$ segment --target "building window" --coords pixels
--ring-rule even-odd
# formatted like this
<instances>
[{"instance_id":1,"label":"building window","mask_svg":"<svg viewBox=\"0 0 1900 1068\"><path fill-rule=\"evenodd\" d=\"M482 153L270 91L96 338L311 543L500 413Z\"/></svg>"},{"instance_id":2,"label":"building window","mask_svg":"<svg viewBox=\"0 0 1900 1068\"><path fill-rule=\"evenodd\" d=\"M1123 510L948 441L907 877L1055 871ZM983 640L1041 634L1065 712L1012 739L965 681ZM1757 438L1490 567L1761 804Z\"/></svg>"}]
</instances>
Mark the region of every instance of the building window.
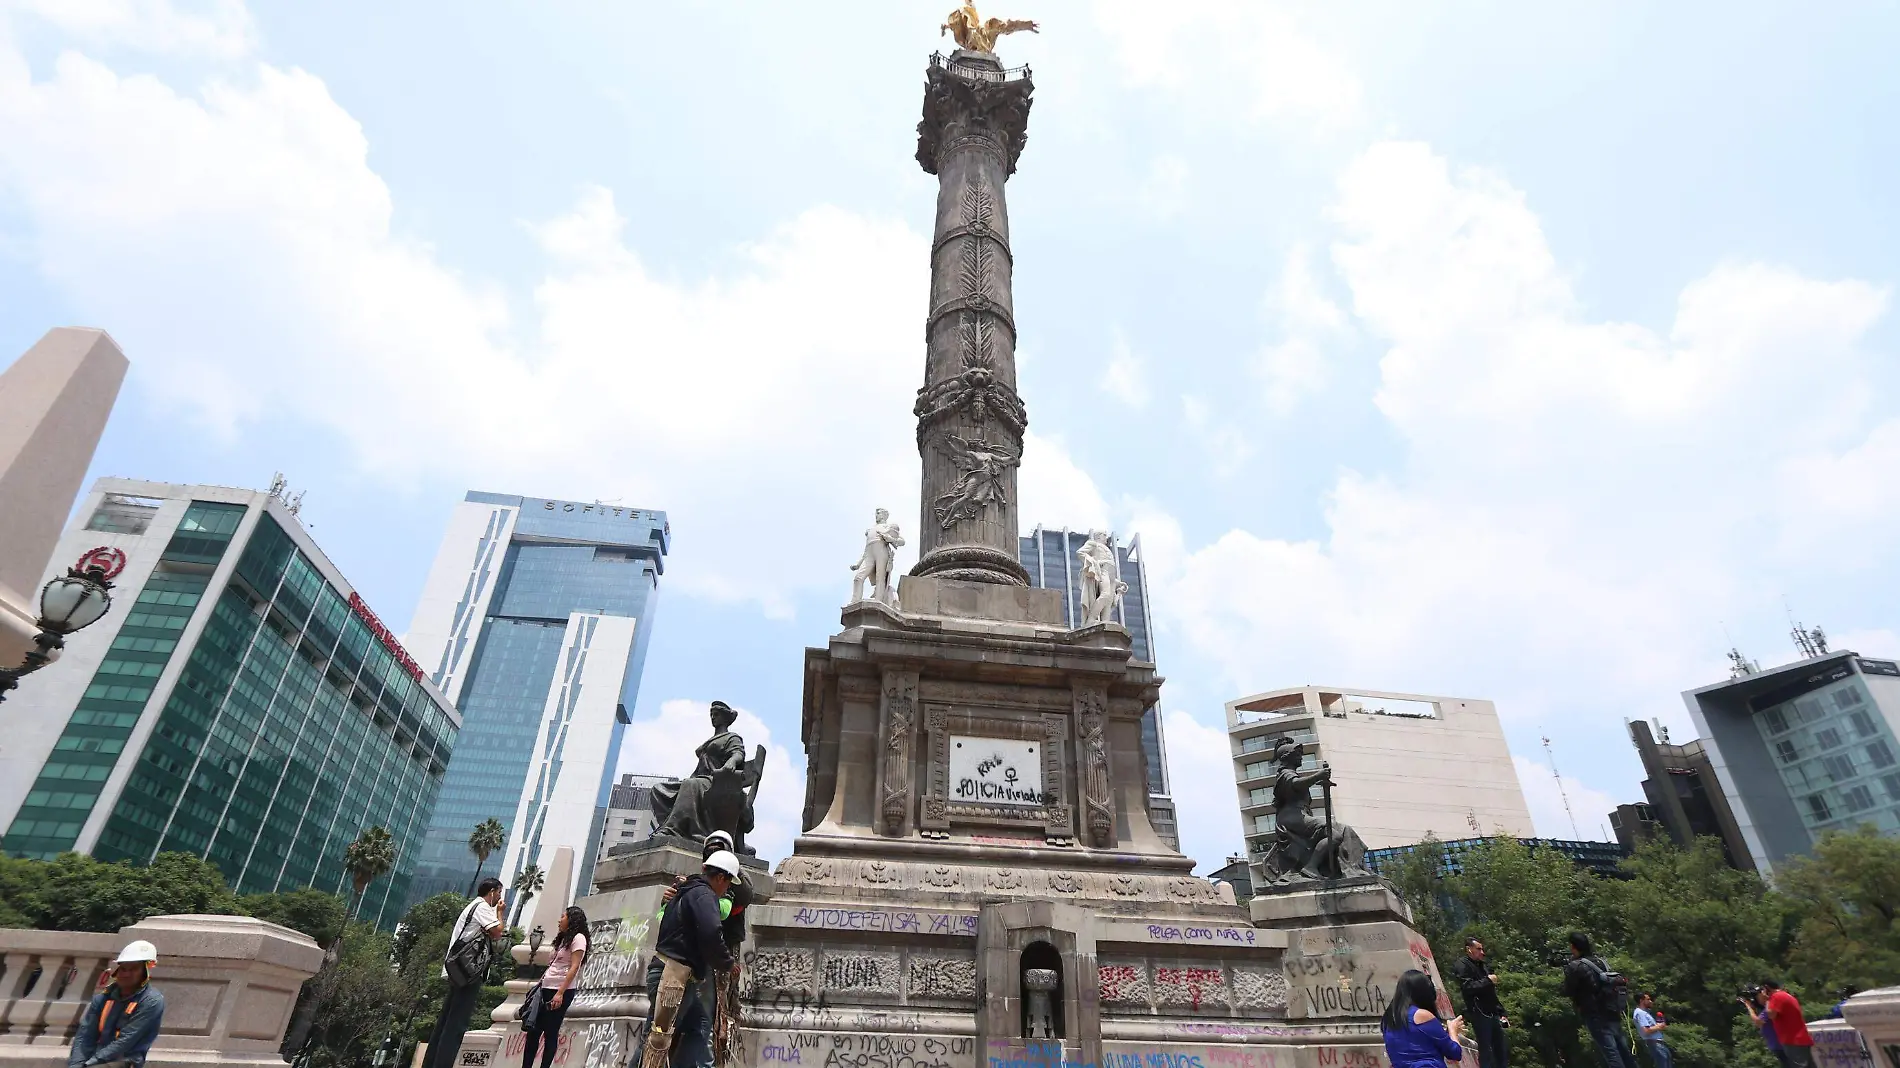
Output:
<instances>
[{"instance_id":1,"label":"building window","mask_svg":"<svg viewBox=\"0 0 1900 1068\"><path fill-rule=\"evenodd\" d=\"M1830 727L1816 731L1815 740L1820 749L1827 750L1837 748L1842 744L1842 737L1837 729Z\"/></svg>"},{"instance_id":2,"label":"building window","mask_svg":"<svg viewBox=\"0 0 1900 1068\"><path fill-rule=\"evenodd\" d=\"M1818 793L1809 795L1806 799L1812 818L1818 822L1830 819L1832 815L1831 810L1824 795Z\"/></svg>"},{"instance_id":3,"label":"building window","mask_svg":"<svg viewBox=\"0 0 1900 1068\"><path fill-rule=\"evenodd\" d=\"M1785 739L1776 743L1777 751L1783 763L1790 764L1799 759L1799 754L1792 740Z\"/></svg>"},{"instance_id":4,"label":"building window","mask_svg":"<svg viewBox=\"0 0 1900 1068\"><path fill-rule=\"evenodd\" d=\"M1870 790L1865 784L1852 786L1844 792L1844 799L1847 809L1851 812L1860 812L1872 807L1875 803Z\"/></svg>"},{"instance_id":5,"label":"building window","mask_svg":"<svg viewBox=\"0 0 1900 1068\"><path fill-rule=\"evenodd\" d=\"M1863 703L1862 698L1857 687L1850 685L1833 692L1832 697L1835 704L1840 710L1847 710L1857 707Z\"/></svg>"},{"instance_id":6,"label":"building window","mask_svg":"<svg viewBox=\"0 0 1900 1068\"><path fill-rule=\"evenodd\" d=\"M1858 736L1865 738L1874 736L1877 732L1877 727L1868 713L1863 710L1858 710L1851 713L1850 720Z\"/></svg>"},{"instance_id":7,"label":"building window","mask_svg":"<svg viewBox=\"0 0 1900 1068\"><path fill-rule=\"evenodd\" d=\"M1272 790L1268 788L1256 788L1250 791L1249 800L1249 805L1263 805L1272 803Z\"/></svg>"},{"instance_id":8,"label":"building window","mask_svg":"<svg viewBox=\"0 0 1900 1068\"><path fill-rule=\"evenodd\" d=\"M1776 734L1784 733L1790 728L1781 707L1770 707L1763 713L1762 718L1771 733Z\"/></svg>"},{"instance_id":9,"label":"building window","mask_svg":"<svg viewBox=\"0 0 1900 1068\"><path fill-rule=\"evenodd\" d=\"M1798 721L1808 723L1820 718L1824 715L1824 711L1817 698L1800 698L1793 703Z\"/></svg>"},{"instance_id":10,"label":"building window","mask_svg":"<svg viewBox=\"0 0 1900 1068\"><path fill-rule=\"evenodd\" d=\"M1895 763L1895 758L1890 748L1885 741L1876 741L1866 746L1864 750L1873 768L1883 768L1891 766Z\"/></svg>"},{"instance_id":11,"label":"building window","mask_svg":"<svg viewBox=\"0 0 1900 1068\"><path fill-rule=\"evenodd\" d=\"M1244 777L1248 779L1267 777L1271 774L1271 763L1266 761L1257 761L1244 766Z\"/></svg>"},{"instance_id":12,"label":"building window","mask_svg":"<svg viewBox=\"0 0 1900 1068\"><path fill-rule=\"evenodd\" d=\"M1265 735L1247 738L1243 740L1241 748L1242 753L1258 752L1267 750L1271 743L1271 739Z\"/></svg>"},{"instance_id":13,"label":"building window","mask_svg":"<svg viewBox=\"0 0 1900 1068\"><path fill-rule=\"evenodd\" d=\"M1855 774L1853 763L1850 758L1845 755L1831 755L1824 758L1822 763L1829 779L1837 783L1853 778Z\"/></svg>"},{"instance_id":14,"label":"building window","mask_svg":"<svg viewBox=\"0 0 1900 1068\"><path fill-rule=\"evenodd\" d=\"M1893 801L1900 801L1900 773L1884 775L1881 780L1884 789L1889 799Z\"/></svg>"},{"instance_id":15,"label":"building window","mask_svg":"<svg viewBox=\"0 0 1900 1068\"><path fill-rule=\"evenodd\" d=\"M1255 817L1254 822L1254 831L1258 834L1269 834L1274 832L1278 826L1274 814L1262 814Z\"/></svg>"}]
</instances>

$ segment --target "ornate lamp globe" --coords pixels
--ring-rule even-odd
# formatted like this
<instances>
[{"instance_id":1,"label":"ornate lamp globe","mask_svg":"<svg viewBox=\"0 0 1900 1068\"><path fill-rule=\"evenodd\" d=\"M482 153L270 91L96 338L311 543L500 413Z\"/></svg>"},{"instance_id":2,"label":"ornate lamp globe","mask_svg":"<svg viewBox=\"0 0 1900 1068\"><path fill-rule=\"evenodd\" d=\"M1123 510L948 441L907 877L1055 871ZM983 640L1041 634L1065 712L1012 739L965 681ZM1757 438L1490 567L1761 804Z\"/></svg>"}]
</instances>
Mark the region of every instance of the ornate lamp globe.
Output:
<instances>
[{"instance_id":1,"label":"ornate lamp globe","mask_svg":"<svg viewBox=\"0 0 1900 1068\"><path fill-rule=\"evenodd\" d=\"M88 626L104 616L111 606L111 600L104 568L94 567L83 573L77 569L70 569L67 575L56 577L47 583L40 595L41 626L60 635L66 635Z\"/></svg>"}]
</instances>

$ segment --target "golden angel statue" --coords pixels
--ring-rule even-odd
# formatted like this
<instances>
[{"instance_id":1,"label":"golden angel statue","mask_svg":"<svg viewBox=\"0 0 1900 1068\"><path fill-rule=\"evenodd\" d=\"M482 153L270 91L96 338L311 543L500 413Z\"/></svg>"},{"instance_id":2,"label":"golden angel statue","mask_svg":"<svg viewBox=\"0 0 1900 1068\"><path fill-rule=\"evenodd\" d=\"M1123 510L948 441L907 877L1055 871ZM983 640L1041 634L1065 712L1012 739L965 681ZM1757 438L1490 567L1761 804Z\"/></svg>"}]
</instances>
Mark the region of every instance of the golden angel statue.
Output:
<instances>
[{"instance_id":1,"label":"golden angel statue","mask_svg":"<svg viewBox=\"0 0 1900 1068\"><path fill-rule=\"evenodd\" d=\"M1004 35L1021 31L1039 32L1037 24L1030 20L982 19L974 4L964 4L948 16L947 22L940 27L940 33L951 32L959 48L993 54L996 40Z\"/></svg>"}]
</instances>

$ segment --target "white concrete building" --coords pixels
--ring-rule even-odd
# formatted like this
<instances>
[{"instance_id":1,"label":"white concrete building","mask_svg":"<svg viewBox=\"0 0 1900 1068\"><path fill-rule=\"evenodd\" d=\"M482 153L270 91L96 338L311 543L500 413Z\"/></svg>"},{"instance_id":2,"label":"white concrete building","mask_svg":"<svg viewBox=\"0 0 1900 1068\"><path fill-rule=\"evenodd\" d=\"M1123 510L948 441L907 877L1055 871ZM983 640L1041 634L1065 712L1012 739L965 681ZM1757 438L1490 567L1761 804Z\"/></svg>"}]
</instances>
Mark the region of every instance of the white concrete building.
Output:
<instances>
[{"instance_id":1,"label":"white concrete building","mask_svg":"<svg viewBox=\"0 0 1900 1068\"><path fill-rule=\"evenodd\" d=\"M1270 691L1226 703L1226 710L1237 791L1249 861L1259 862L1274 834L1272 753L1276 739L1286 735L1305 745L1303 767L1313 768L1322 760L1333 766L1335 818L1355 828L1369 850L1414 844L1433 834L1443 840L1498 834L1530 838L1534 829L1495 707L1490 701L1311 686ZM1321 790L1314 786L1316 815Z\"/></svg>"},{"instance_id":2,"label":"white concrete building","mask_svg":"<svg viewBox=\"0 0 1900 1068\"><path fill-rule=\"evenodd\" d=\"M613 847L644 841L651 836L657 825L651 809L651 791L654 786L667 780L667 776L630 774L622 775L620 781L613 786L597 853L604 858Z\"/></svg>"}]
</instances>

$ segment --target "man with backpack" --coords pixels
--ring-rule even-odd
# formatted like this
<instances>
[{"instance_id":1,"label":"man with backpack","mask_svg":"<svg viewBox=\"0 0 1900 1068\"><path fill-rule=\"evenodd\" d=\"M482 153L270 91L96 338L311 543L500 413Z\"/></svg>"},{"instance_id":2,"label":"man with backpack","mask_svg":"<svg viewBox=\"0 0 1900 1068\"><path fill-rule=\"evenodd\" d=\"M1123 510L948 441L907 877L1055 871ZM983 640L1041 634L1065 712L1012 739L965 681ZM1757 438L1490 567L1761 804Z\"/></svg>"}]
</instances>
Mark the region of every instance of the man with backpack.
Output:
<instances>
[{"instance_id":1,"label":"man with backpack","mask_svg":"<svg viewBox=\"0 0 1900 1068\"><path fill-rule=\"evenodd\" d=\"M1596 1046L1605 1068L1638 1068L1634 1053L1622 1027L1623 1007L1627 994L1627 982L1594 953L1590 938L1581 932L1573 932L1568 938L1570 959L1563 967L1562 992L1569 997Z\"/></svg>"},{"instance_id":2,"label":"man with backpack","mask_svg":"<svg viewBox=\"0 0 1900 1068\"><path fill-rule=\"evenodd\" d=\"M731 851L720 850L705 858L701 873L689 877L663 909L654 955L648 966L649 1022L639 1061L642 1068L668 1068L676 1032L698 1035L698 1016L705 1008L693 987L711 971L731 969L733 963L722 928L721 901L740 874L739 860Z\"/></svg>"},{"instance_id":3,"label":"man with backpack","mask_svg":"<svg viewBox=\"0 0 1900 1068\"><path fill-rule=\"evenodd\" d=\"M452 928L444 963L444 973L449 981L443 1007L432 1031L422 1068L453 1068L491 961L492 941L505 933L502 924L503 885L499 879L490 877L482 880L477 889L477 895L463 910Z\"/></svg>"}]
</instances>

